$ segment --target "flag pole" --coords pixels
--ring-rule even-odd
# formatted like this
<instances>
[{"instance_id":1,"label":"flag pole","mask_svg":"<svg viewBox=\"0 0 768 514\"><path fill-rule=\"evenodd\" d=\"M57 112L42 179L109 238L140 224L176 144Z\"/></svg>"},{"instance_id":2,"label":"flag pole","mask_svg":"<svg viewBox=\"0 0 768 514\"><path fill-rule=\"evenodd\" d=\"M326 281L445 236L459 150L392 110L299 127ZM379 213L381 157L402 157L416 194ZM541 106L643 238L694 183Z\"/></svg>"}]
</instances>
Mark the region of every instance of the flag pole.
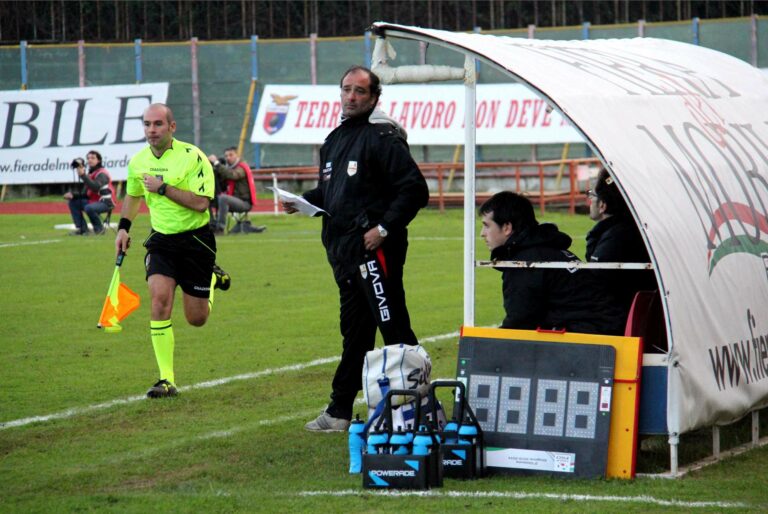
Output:
<instances>
[{"instance_id":1,"label":"flag pole","mask_svg":"<svg viewBox=\"0 0 768 514\"><path fill-rule=\"evenodd\" d=\"M124 251L120 251L117 256L116 260L115 269L108 289L107 296L108 298L112 298L113 302L117 300L117 292L120 281L120 275L119 270L125 256L126 255ZM99 322L97 322L97 328L103 328L101 322L100 322L105 313L107 306L107 302L105 302L99 317Z\"/></svg>"}]
</instances>

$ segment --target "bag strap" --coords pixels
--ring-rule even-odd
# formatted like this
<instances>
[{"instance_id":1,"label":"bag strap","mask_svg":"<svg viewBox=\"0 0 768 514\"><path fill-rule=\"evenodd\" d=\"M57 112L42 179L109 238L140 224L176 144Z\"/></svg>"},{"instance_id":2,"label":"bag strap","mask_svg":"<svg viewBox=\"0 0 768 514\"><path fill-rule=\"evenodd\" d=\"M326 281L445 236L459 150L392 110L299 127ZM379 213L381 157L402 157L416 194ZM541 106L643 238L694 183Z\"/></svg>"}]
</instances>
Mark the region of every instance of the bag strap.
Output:
<instances>
[{"instance_id":1,"label":"bag strap","mask_svg":"<svg viewBox=\"0 0 768 514\"><path fill-rule=\"evenodd\" d=\"M373 413L365 424L363 433L367 433L370 427L379 416L384 412L387 394L390 388L389 377L383 376L377 380L381 394L382 399L378 403Z\"/></svg>"}]
</instances>

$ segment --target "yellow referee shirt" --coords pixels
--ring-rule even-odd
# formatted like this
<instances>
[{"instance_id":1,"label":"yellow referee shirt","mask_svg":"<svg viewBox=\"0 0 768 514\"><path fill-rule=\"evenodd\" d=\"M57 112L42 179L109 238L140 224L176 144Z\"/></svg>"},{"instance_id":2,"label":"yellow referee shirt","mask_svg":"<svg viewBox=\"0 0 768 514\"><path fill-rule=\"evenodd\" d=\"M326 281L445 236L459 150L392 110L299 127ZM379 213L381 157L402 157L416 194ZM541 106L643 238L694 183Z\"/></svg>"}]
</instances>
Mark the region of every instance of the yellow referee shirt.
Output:
<instances>
[{"instance_id":1,"label":"yellow referee shirt","mask_svg":"<svg viewBox=\"0 0 768 514\"><path fill-rule=\"evenodd\" d=\"M213 198L215 191L213 170L206 156L196 146L174 139L171 146L160 158L155 157L149 145L133 156L129 162L126 189L127 194L133 196L143 196L150 211L152 229L164 234L174 234L196 229L209 223L209 211L199 212L180 205L164 196L146 191L143 185L142 177L147 174L159 177L168 185L183 190L192 192L197 195Z\"/></svg>"}]
</instances>

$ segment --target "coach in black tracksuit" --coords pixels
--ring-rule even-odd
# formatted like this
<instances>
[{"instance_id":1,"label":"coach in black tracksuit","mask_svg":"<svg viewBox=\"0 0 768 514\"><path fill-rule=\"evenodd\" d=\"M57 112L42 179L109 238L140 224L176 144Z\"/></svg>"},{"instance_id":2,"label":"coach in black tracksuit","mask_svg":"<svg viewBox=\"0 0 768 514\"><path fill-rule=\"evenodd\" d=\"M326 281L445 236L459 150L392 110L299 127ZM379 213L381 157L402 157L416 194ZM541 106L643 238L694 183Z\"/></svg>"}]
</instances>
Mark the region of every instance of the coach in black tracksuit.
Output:
<instances>
[{"instance_id":1,"label":"coach in black tracksuit","mask_svg":"<svg viewBox=\"0 0 768 514\"><path fill-rule=\"evenodd\" d=\"M304 194L306 200L328 212L323 218L322 238L340 293L340 326L343 339L343 352L332 383L331 402L321 416L305 425L311 431L338 431L348 429L356 395L361 389L361 374L365 354L374 348L376 328L381 331L385 344L418 344L411 327L402 280L407 248L407 226L428 200L428 188L420 171L410 154L403 129L380 111L374 110L380 95L379 78L365 67L351 67L341 80L342 122L326 139L320 151L320 170L318 187ZM290 205L284 205L289 212L293 210Z\"/></svg>"}]
</instances>

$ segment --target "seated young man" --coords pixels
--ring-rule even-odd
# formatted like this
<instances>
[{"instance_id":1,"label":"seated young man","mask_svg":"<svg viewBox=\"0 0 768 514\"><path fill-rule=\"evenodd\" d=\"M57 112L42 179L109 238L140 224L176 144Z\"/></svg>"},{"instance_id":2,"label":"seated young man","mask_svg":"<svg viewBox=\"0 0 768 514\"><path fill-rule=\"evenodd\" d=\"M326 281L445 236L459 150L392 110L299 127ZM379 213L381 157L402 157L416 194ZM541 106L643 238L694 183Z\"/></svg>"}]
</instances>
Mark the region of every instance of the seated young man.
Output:
<instances>
[{"instance_id":1,"label":"seated young man","mask_svg":"<svg viewBox=\"0 0 768 514\"><path fill-rule=\"evenodd\" d=\"M534 330L538 328L549 330L558 329L574 332L617 335L623 333L624 323L621 310L614 300L588 271L574 269L519 268L498 268L502 273L503 302L506 314L501 326L505 328ZM491 260L518 261L578 261L577 257L568 250L572 240L568 235L559 231L556 225L549 223L539 224L535 217L532 204L526 197L510 192L500 192L493 196L480 207L483 228L481 234L491 252Z\"/></svg>"}]
</instances>

